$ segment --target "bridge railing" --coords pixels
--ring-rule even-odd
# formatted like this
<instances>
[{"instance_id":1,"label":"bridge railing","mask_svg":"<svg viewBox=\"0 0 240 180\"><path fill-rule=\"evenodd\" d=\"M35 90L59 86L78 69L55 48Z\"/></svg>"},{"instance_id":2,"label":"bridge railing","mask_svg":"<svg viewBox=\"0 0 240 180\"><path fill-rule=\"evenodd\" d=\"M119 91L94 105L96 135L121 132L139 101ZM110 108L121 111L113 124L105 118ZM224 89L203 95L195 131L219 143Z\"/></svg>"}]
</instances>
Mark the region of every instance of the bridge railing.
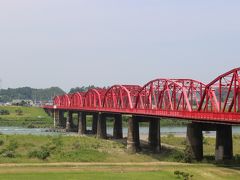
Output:
<instances>
[{"instance_id":1,"label":"bridge railing","mask_svg":"<svg viewBox=\"0 0 240 180\"><path fill-rule=\"evenodd\" d=\"M240 122L240 113L229 113L225 112L221 113L215 112L199 112L195 111L191 112L183 111L172 111L166 110L146 109L130 109L126 108L122 109L108 108L89 108L85 107L80 108L63 106L44 106L44 108L49 109L67 110L78 111L100 112L105 113L118 113L127 114L149 116L153 116L169 118L174 118L190 120L207 121L213 121L225 123L234 123L239 124Z\"/></svg>"}]
</instances>

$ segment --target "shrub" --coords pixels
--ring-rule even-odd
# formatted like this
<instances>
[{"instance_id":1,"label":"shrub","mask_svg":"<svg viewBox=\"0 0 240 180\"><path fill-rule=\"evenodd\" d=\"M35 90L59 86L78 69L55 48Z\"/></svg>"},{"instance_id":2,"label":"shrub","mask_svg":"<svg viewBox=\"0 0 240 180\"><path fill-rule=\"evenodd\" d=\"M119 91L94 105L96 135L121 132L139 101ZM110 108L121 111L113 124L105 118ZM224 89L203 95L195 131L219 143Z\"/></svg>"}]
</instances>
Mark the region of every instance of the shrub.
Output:
<instances>
[{"instance_id":1,"label":"shrub","mask_svg":"<svg viewBox=\"0 0 240 180\"><path fill-rule=\"evenodd\" d=\"M15 151L18 147L18 143L14 140L10 140L9 144L6 146L6 149L3 149L1 152L2 157L6 157L13 158L15 157ZM2 141L2 145L4 143L3 140L1 140L0 141Z\"/></svg>"},{"instance_id":2,"label":"shrub","mask_svg":"<svg viewBox=\"0 0 240 180\"><path fill-rule=\"evenodd\" d=\"M180 179L180 171L174 171L174 175L177 176L178 179Z\"/></svg>"},{"instance_id":3,"label":"shrub","mask_svg":"<svg viewBox=\"0 0 240 180\"><path fill-rule=\"evenodd\" d=\"M184 154L182 152L178 151L174 152L173 156L172 154L173 159L177 161L178 162L183 162L184 160Z\"/></svg>"},{"instance_id":4,"label":"shrub","mask_svg":"<svg viewBox=\"0 0 240 180\"><path fill-rule=\"evenodd\" d=\"M9 115L11 113L7 110L4 109L0 110L0 115Z\"/></svg>"},{"instance_id":5,"label":"shrub","mask_svg":"<svg viewBox=\"0 0 240 180\"><path fill-rule=\"evenodd\" d=\"M18 143L14 140L10 140L10 141L7 147L7 150L11 151L15 151L18 147Z\"/></svg>"},{"instance_id":6,"label":"shrub","mask_svg":"<svg viewBox=\"0 0 240 180\"><path fill-rule=\"evenodd\" d=\"M15 158L15 152L13 151L6 150L2 153L2 157Z\"/></svg>"},{"instance_id":7,"label":"shrub","mask_svg":"<svg viewBox=\"0 0 240 180\"><path fill-rule=\"evenodd\" d=\"M50 155L51 154L47 151L38 151L37 150L29 152L28 157L31 158L37 158L43 160L47 159Z\"/></svg>"},{"instance_id":8,"label":"shrub","mask_svg":"<svg viewBox=\"0 0 240 180\"><path fill-rule=\"evenodd\" d=\"M42 145L40 150L35 150L28 153L28 157L31 158L37 158L43 160L47 159L50 155L50 151L47 147L43 146Z\"/></svg>"},{"instance_id":9,"label":"shrub","mask_svg":"<svg viewBox=\"0 0 240 180\"><path fill-rule=\"evenodd\" d=\"M1 147L4 143L4 141L2 140L0 140L0 145Z\"/></svg>"},{"instance_id":10,"label":"shrub","mask_svg":"<svg viewBox=\"0 0 240 180\"><path fill-rule=\"evenodd\" d=\"M193 159L193 155L191 149L189 145L186 145L184 152L184 160L183 158L184 162L188 163L192 163Z\"/></svg>"},{"instance_id":11,"label":"shrub","mask_svg":"<svg viewBox=\"0 0 240 180\"><path fill-rule=\"evenodd\" d=\"M186 145L187 143L186 139L185 139L181 141L181 145Z\"/></svg>"},{"instance_id":12,"label":"shrub","mask_svg":"<svg viewBox=\"0 0 240 180\"><path fill-rule=\"evenodd\" d=\"M27 125L27 128L36 128L36 126L31 123Z\"/></svg>"},{"instance_id":13,"label":"shrub","mask_svg":"<svg viewBox=\"0 0 240 180\"><path fill-rule=\"evenodd\" d=\"M190 174L185 172L178 171L174 171L174 175L177 176L178 179L183 178L184 180L188 180L193 178L193 175Z\"/></svg>"},{"instance_id":14,"label":"shrub","mask_svg":"<svg viewBox=\"0 0 240 180\"><path fill-rule=\"evenodd\" d=\"M15 110L16 114L20 116L21 115L23 115L23 112L20 108Z\"/></svg>"}]
</instances>

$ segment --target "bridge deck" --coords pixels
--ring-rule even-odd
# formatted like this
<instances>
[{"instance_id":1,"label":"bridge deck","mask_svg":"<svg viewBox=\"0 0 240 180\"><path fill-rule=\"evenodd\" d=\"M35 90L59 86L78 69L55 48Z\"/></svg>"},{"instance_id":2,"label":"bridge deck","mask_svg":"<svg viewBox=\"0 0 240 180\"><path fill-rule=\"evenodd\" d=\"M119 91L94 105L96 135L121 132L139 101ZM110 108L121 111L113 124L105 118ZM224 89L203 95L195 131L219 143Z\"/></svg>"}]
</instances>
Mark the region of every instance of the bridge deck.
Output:
<instances>
[{"instance_id":1,"label":"bridge deck","mask_svg":"<svg viewBox=\"0 0 240 180\"><path fill-rule=\"evenodd\" d=\"M159 117L172 118L181 119L192 120L208 122L216 122L230 124L240 124L240 114L238 113L223 113L215 112L217 113L211 112L200 112L192 111L194 112L180 111L173 111L159 110L151 109L153 110L139 109L123 109L103 108L88 108L70 107L58 106L60 107L54 106L44 106L45 109L50 109L54 110L54 109L58 110L75 111L85 111L92 112L113 113L129 114L133 115L152 116Z\"/></svg>"}]
</instances>

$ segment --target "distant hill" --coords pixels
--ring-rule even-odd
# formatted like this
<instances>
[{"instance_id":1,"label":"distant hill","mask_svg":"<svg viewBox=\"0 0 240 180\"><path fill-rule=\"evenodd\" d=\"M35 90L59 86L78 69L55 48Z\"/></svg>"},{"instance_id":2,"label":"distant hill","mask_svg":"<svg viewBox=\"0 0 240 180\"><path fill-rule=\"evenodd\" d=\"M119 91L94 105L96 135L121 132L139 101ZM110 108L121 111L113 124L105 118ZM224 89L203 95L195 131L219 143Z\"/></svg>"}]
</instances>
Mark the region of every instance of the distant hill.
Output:
<instances>
[{"instance_id":1,"label":"distant hill","mask_svg":"<svg viewBox=\"0 0 240 180\"><path fill-rule=\"evenodd\" d=\"M69 92L70 94L78 92L86 92L90 89L95 88L99 88L94 86L94 85L90 85L86 87L85 86L73 88L71 88Z\"/></svg>"},{"instance_id":2,"label":"distant hill","mask_svg":"<svg viewBox=\"0 0 240 180\"><path fill-rule=\"evenodd\" d=\"M82 92L86 92L90 89L99 88L104 89L108 89L109 87L110 86L104 87L106 86L102 87L98 87L93 85L88 85L90 86L85 86L79 87L71 88L69 92L71 95L71 93Z\"/></svg>"},{"instance_id":3,"label":"distant hill","mask_svg":"<svg viewBox=\"0 0 240 180\"><path fill-rule=\"evenodd\" d=\"M18 88L12 89L14 88L2 89L0 91L0 102L10 102L14 99L26 99L35 101L46 101L50 100L56 95L60 95L65 93L62 89L58 87L54 87L43 89L36 89L28 87L21 87L23 88Z\"/></svg>"}]
</instances>

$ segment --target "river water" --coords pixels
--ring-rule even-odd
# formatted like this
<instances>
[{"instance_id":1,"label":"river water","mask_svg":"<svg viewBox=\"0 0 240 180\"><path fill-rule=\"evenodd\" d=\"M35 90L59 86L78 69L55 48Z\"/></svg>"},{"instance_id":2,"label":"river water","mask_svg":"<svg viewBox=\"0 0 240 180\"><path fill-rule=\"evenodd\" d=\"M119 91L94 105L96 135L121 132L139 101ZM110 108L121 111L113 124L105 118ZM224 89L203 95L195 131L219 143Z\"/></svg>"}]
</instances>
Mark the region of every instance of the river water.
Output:
<instances>
[{"instance_id":1,"label":"river water","mask_svg":"<svg viewBox=\"0 0 240 180\"><path fill-rule=\"evenodd\" d=\"M42 135L70 135L68 134L73 135L77 133L74 133L56 132L50 132L48 128L31 128L13 127L0 127L0 133L5 134L23 134ZM161 127L161 135L173 134L176 135L181 136L185 136L187 128L185 127ZM147 135L149 130L148 131L148 127L140 127L140 131L139 131L141 135ZM240 126L233 126L233 134L240 134ZM215 132L202 132L205 134L210 136L214 136L215 134ZM112 135L113 129L114 128L107 128L107 133L111 135ZM123 128L123 135L127 137L127 133L128 129L127 128ZM86 128L89 129L90 129L90 127Z\"/></svg>"}]
</instances>

